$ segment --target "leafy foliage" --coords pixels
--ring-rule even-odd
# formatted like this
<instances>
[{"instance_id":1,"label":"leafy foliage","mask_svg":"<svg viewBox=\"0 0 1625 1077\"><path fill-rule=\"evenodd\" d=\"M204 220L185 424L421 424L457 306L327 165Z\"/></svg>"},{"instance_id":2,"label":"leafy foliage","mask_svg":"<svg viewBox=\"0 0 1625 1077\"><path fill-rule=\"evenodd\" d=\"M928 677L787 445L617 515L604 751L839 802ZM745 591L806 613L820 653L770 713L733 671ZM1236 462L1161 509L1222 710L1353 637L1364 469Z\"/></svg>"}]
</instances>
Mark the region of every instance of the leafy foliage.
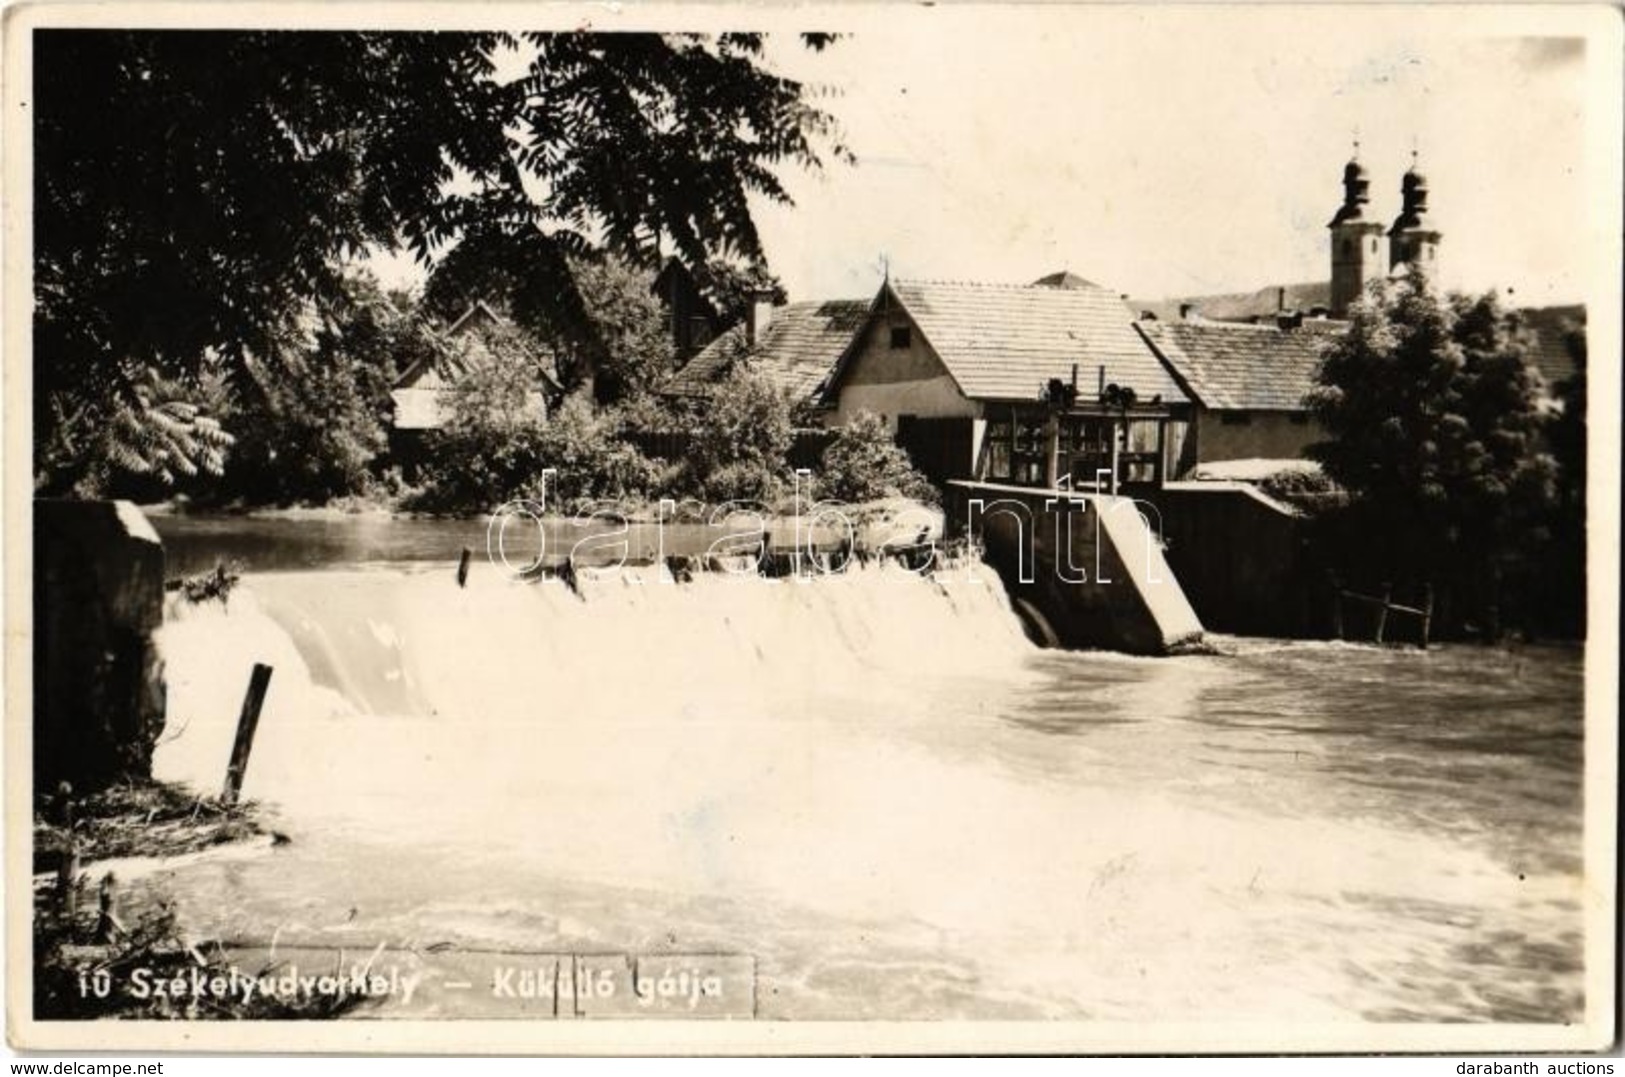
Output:
<instances>
[{"instance_id":1,"label":"leafy foliage","mask_svg":"<svg viewBox=\"0 0 1625 1077\"><path fill-rule=\"evenodd\" d=\"M373 464L385 447L390 391L399 364L440 353L445 346L422 321L384 294L369 276L351 273L319 304L308 304L295 330L283 335L271 356L247 355L241 390L235 393L227 421L238 431L239 445L214 497L283 503L316 502L367 492L373 483Z\"/></svg>"},{"instance_id":2,"label":"leafy foliage","mask_svg":"<svg viewBox=\"0 0 1625 1077\"><path fill-rule=\"evenodd\" d=\"M1494 613L1502 570L1515 557L1528 554L1541 537L1539 523L1551 500L1555 467L1541 444L1541 383L1528 359L1529 341L1518 321L1504 313L1493 295L1443 301L1422 273L1413 270L1400 282L1383 285L1353 307L1349 331L1329 345L1311 402L1332 438L1312 448L1330 478L1349 492L1351 503L1331 524L1344 533L1344 556L1383 578L1450 582L1464 601Z\"/></svg>"},{"instance_id":3,"label":"leafy foliage","mask_svg":"<svg viewBox=\"0 0 1625 1077\"><path fill-rule=\"evenodd\" d=\"M774 384L740 364L727 374L703 403L703 414L697 416L680 479L684 492L715 501L736 500L771 501L782 493L789 480L785 461L794 436L789 400Z\"/></svg>"},{"instance_id":4,"label":"leafy foliage","mask_svg":"<svg viewBox=\"0 0 1625 1077\"><path fill-rule=\"evenodd\" d=\"M122 364L116 372L122 393L70 402L62 397L50 402L59 420L41 443L36 461L43 474L54 474L61 487L79 496L103 496L119 490L167 487L200 475L220 476L234 439L222 429L219 417L225 409L225 390L216 370L207 367L190 379L167 377L150 365ZM78 430L89 431L89 437L79 438ZM73 406L71 417L61 410Z\"/></svg>"},{"instance_id":5,"label":"leafy foliage","mask_svg":"<svg viewBox=\"0 0 1625 1077\"><path fill-rule=\"evenodd\" d=\"M593 355L587 303L566 260L603 247L643 263L665 242L696 265L715 255L761 260L748 198L789 201L775 168L819 165L822 144L844 157L827 116L806 103L804 87L769 70L761 35L566 34L52 30L34 36L36 428L43 439L79 450L41 472L43 490L70 487L90 465L79 458L93 447L78 428L59 438L57 425L138 403L125 363L177 380L198 373L205 355L220 355L240 393L272 381L309 304L341 291L345 260L372 249L408 249L426 264L454 247L465 266L504 244L523 283L512 307L522 322L575 340L580 355ZM807 45L824 48L827 35L810 35Z\"/></svg>"},{"instance_id":6,"label":"leafy foliage","mask_svg":"<svg viewBox=\"0 0 1625 1077\"><path fill-rule=\"evenodd\" d=\"M847 423L823 454L818 475L820 495L851 503L901 496L932 503L938 500L937 491L913 465L905 450L897 445L885 421L872 413L860 412Z\"/></svg>"},{"instance_id":7,"label":"leafy foliage","mask_svg":"<svg viewBox=\"0 0 1625 1077\"><path fill-rule=\"evenodd\" d=\"M788 301L788 295L779 279L760 261L742 265L720 258L715 258L693 270L696 282L701 290L718 308L724 328L737 324L745 318L752 304L761 298L780 306Z\"/></svg>"},{"instance_id":8,"label":"leafy foliage","mask_svg":"<svg viewBox=\"0 0 1625 1077\"><path fill-rule=\"evenodd\" d=\"M598 411L584 393L572 394L554 414L547 415L537 371L545 364L542 353L526 333L514 327L500 327L465 339L458 362L462 372L448 392L450 416L445 426L430 436L423 489L410 501L414 508L444 512L488 512L513 498L541 498L544 468L557 472L548 490L549 497L571 500L643 496L653 488L660 469L625 441L618 414Z\"/></svg>"},{"instance_id":9,"label":"leafy foliage","mask_svg":"<svg viewBox=\"0 0 1625 1077\"><path fill-rule=\"evenodd\" d=\"M527 335L558 358L559 375L569 389L584 389L601 403L615 403L645 394L673 371L675 357L665 310L651 291L653 275L613 256L567 257L553 265L546 242L533 234L510 237L485 235L465 240L439 264L427 283L425 306L446 321L459 315L477 300L492 302L511 313ZM560 311L567 309L575 313L567 318ZM538 287L552 280L553 288Z\"/></svg>"}]
</instances>

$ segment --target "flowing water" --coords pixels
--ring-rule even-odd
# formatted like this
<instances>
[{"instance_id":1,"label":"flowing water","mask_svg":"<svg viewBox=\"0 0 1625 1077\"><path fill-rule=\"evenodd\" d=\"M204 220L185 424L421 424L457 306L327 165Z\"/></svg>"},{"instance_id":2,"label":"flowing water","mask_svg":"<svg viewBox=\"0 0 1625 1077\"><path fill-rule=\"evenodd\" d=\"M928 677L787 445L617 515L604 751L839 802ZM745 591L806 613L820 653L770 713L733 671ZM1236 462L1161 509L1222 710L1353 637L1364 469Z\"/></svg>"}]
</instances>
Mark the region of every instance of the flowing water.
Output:
<instances>
[{"instance_id":1,"label":"flowing water","mask_svg":"<svg viewBox=\"0 0 1625 1077\"><path fill-rule=\"evenodd\" d=\"M192 863L165 876L190 922L221 937L369 948L380 942L423 949L754 954L759 1013L770 1018L1069 1017L1139 1020L1577 1021L1583 1016L1581 878L1581 659L1579 649L1440 647L1428 652L1220 637L1216 654L1156 660L1032 649L992 576L961 571L938 583L892 567L808 582L702 577L689 584L630 574L586 581L579 596L556 582L514 583L482 563L460 591L444 558L428 563L396 546L386 563L347 550L274 561L297 570L251 572L228 605L174 610L163 631L172 718L156 763L160 776L217 786L251 663L276 667L244 791L273 807L292 841L259 858ZM252 524L181 536L183 559Z\"/></svg>"}]
</instances>

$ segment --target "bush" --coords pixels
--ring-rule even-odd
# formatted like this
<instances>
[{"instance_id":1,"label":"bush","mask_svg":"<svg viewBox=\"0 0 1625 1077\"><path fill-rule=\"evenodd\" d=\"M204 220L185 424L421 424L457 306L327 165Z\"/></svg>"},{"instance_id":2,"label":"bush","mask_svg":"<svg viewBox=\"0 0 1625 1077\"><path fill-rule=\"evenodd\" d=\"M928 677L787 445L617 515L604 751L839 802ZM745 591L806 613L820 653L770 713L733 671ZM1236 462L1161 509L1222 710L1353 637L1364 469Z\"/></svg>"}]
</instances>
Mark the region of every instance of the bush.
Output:
<instances>
[{"instance_id":1,"label":"bush","mask_svg":"<svg viewBox=\"0 0 1625 1077\"><path fill-rule=\"evenodd\" d=\"M907 497L933 504L938 503L939 493L914 466L904 449L897 445L885 421L872 413L859 412L841 431L822 455L819 477L820 496L853 503L892 497Z\"/></svg>"},{"instance_id":2,"label":"bush","mask_svg":"<svg viewBox=\"0 0 1625 1077\"><path fill-rule=\"evenodd\" d=\"M371 484L371 465L387 443L376 403L383 389L375 373L363 371L344 357L310 356L288 359L275 375L268 377L260 406L239 409L235 417L239 444L229 463L220 493L254 502L290 503L303 501L323 504L332 498L365 492Z\"/></svg>"},{"instance_id":3,"label":"bush","mask_svg":"<svg viewBox=\"0 0 1625 1077\"><path fill-rule=\"evenodd\" d=\"M657 488L663 469L624 439L616 416L597 413L585 393L568 398L549 420L499 404L481 413L475 402L485 395L465 380L453 420L430 440L422 487L410 500L409 507L442 512L489 512L516 497L542 501L544 469L556 472L546 488L549 508L585 501L644 498Z\"/></svg>"},{"instance_id":4,"label":"bush","mask_svg":"<svg viewBox=\"0 0 1625 1077\"><path fill-rule=\"evenodd\" d=\"M741 366L726 376L704 403L702 413L694 418L694 433L678 479L682 493L713 500L773 500L789 485L787 457L794 436L788 399L775 385Z\"/></svg>"},{"instance_id":5,"label":"bush","mask_svg":"<svg viewBox=\"0 0 1625 1077\"><path fill-rule=\"evenodd\" d=\"M1340 508L1349 501L1346 492L1320 469L1295 468L1275 471L1262 478L1257 484L1260 491L1277 500L1293 506L1308 514Z\"/></svg>"},{"instance_id":6,"label":"bush","mask_svg":"<svg viewBox=\"0 0 1625 1077\"><path fill-rule=\"evenodd\" d=\"M627 440L615 413L597 413L584 394L569 398L537 436L535 448L542 466L557 469L548 493L566 503L612 499L643 499L656 491L663 469Z\"/></svg>"}]
</instances>

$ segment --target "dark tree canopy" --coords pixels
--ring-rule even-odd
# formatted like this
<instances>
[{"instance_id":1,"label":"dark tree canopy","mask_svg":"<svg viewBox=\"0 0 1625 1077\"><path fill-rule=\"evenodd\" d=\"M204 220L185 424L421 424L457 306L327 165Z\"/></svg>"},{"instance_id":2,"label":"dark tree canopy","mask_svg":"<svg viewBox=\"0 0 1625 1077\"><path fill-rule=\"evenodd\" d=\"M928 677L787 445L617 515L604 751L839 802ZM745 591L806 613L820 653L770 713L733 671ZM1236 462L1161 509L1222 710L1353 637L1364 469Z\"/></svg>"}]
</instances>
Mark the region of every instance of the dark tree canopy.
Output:
<instances>
[{"instance_id":1,"label":"dark tree canopy","mask_svg":"<svg viewBox=\"0 0 1625 1077\"><path fill-rule=\"evenodd\" d=\"M1329 344L1311 402L1331 437L1311 450L1328 475L1352 495L1350 513L1338 523L1348 534L1351 550L1382 578L1426 582L1453 578L1491 604L1502 568L1541 545L1557 467L1546 450L1543 386L1530 358L1530 340L1518 317L1503 310L1495 296L1442 298L1423 274L1413 270L1401 281L1381 285L1351 309L1349 330Z\"/></svg>"},{"instance_id":2,"label":"dark tree canopy","mask_svg":"<svg viewBox=\"0 0 1625 1077\"><path fill-rule=\"evenodd\" d=\"M698 263L719 255L757 264L763 256L747 199L787 200L776 168L819 166L821 146L843 156L827 116L807 104L803 86L768 69L761 35L555 34L59 30L34 36L36 360L37 434L49 442L63 417L133 394L148 365L166 376L186 375L212 349L238 365L246 354L274 361L283 333L309 303L338 292L343 262L372 248L408 249L425 262L467 241L469 254L504 245L528 274L529 308L569 323L585 309L564 258L606 248L635 262L648 262L663 245ZM821 49L828 38L809 34L806 44Z\"/></svg>"}]
</instances>

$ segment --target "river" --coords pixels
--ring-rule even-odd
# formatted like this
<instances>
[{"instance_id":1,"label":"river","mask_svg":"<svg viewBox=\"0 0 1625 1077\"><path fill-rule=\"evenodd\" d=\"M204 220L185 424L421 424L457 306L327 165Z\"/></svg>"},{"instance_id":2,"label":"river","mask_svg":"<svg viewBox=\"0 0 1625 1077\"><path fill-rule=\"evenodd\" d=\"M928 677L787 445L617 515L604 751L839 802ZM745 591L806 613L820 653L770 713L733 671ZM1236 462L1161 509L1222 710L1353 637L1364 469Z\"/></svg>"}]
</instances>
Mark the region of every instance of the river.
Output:
<instances>
[{"instance_id":1,"label":"river","mask_svg":"<svg viewBox=\"0 0 1625 1077\"><path fill-rule=\"evenodd\" d=\"M242 555L250 570L226 607L174 608L163 630L171 721L155 761L159 776L217 787L252 662L276 668L244 792L269 806L292 841L262 856L190 863L164 875L189 924L222 938L368 949L379 944L433 951L730 953L754 956L759 1016L805 1018L1076 1018L1141 1021L1579 1021L1584 1015L1581 880L1582 659L1579 647L1405 649L1217 637L1213 654L1156 660L1033 649L991 575L961 570L940 581L876 567L811 582L702 577L687 585L625 574L586 582L579 597L559 582L517 583L481 561L460 590L447 551L479 541L479 525L158 521L175 565ZM440 1011L502 1016L497 1004L472 1001Z\"/></svg>"}]
</instances>

